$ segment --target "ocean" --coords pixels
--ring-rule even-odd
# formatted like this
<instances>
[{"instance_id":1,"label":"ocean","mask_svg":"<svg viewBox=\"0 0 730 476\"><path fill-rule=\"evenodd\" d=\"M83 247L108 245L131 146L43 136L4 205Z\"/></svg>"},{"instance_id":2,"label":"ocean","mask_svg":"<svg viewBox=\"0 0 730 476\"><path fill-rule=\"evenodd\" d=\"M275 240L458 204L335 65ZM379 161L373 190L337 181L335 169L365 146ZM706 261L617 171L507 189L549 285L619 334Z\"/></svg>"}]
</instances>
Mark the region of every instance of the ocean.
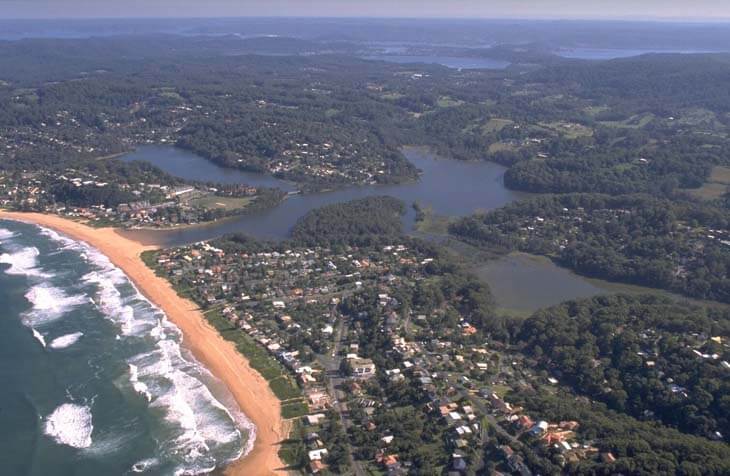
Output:
<instances>
[{"instance_id":1,"label":"ocean","mask_svg":"<svg viewBox=\"0 0 730 476\"><path fill-rule=\"evenodd\" d=\"M27 224L0 220L0 423L0 474L9 476L161 475L206 474L241 456L253 441L253 428L222 385L181 346L181 332L133 286L126 276L98 251L43 228Z\"/></svg>"}]
</instances>

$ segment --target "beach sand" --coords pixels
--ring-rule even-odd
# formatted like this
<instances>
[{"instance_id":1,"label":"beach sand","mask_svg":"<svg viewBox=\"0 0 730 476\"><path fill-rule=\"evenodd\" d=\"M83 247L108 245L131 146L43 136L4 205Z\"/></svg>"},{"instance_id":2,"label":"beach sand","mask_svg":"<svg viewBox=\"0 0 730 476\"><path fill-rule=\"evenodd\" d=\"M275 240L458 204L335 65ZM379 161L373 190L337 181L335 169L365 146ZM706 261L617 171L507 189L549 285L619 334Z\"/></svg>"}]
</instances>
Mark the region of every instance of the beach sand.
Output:
<instances>
[{"instance_id":1,"label":"beach sand","mask_svg":"<svg viewBox=\"0 0 730 476\"><path fill-rule=\"evenodd\" d=\"M140 255L144 251L156 248L152 246L145 246L122 236L112 228L97 229L53 215L7 212L0 210L0 219L11 219L45 226L70 237L87 243L107 256L113 264L123 270L145 296L165 312L170 321L182 330L184 344L203 365L227 386L243 412L256 425L256 437L253 448L246 456L231 464L225 469L225 474L239 476L286 474L285 465L278 456L279 443L287 437L287 426L281 416L280 403L263 377L250 367L246 359L209 324L193 302L180 297L166 280L159 277L142 262Z\"/></svg>"}]
</instances>

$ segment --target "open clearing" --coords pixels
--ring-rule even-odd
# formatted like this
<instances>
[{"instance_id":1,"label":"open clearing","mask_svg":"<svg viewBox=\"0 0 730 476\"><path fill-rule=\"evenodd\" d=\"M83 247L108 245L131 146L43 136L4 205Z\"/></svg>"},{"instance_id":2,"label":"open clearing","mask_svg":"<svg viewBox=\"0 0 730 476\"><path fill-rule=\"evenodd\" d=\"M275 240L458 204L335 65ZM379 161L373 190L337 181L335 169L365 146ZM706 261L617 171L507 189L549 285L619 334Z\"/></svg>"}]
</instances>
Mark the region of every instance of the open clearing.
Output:
<instances>
[{"instance_id":1,"label":"open clearing","mask_svg":"<svg viewBox=\"0 0 730 476\"><path fill-rule=\"evenodd\" d=\"M722 166L715 166L707 182L697 189L689 190L687 191L695 197L704 200L712 200L720 198L728 191L728 187L730 187L730 167Z\"/></svg>"},{"instance_id":2,"label":"open clearing","mask_svg":"<svg viewBox=\"0 0 730 476\"><path fill-rule=\"evenodd\" d=\"M253 198L249 197L235 198L227 197L210 196L191 200L190 203L192 206L201 207L207 209L222 209L231 210L244 208L252 202Z\"/></svg>"},{"instance_id":3,"label":"open clearing","mask_svg":"<svg viewBox=\"0 0 730 476\"><path fill-rule=\"evenodd\" d=\"M656 116L651 113L644 113L646 114L635 115L627 119L619 121L600 121L599 123L605 126L610 127L622 128L637 129L642 128L649 124Z\"/></svg>"},{"instance_id":4,"label":"open clearing","mask_svg":"<svg viewBox=\"0 0 730 476\"><path fill-rule=\"evenodd\" d=\"M512 120L499 118L492 118L487 121L487 123L482 126L482 130L483 134L488 134L501 131L505 127L514 123Z\"/></svg>"},{"instance_id":5,"label":"open clearing","mask_svg":"<svg viewBox=\"0 0 730 476\"><path fill-rule=\"evenodd\" d=\"M569 139L575 139L581 137L589 137L593 135L593 130L586 126L577 123L563 122L554 122L550 123L540 123L539 125L552 131L559 133Z\"/></svg>"}]
</instances>

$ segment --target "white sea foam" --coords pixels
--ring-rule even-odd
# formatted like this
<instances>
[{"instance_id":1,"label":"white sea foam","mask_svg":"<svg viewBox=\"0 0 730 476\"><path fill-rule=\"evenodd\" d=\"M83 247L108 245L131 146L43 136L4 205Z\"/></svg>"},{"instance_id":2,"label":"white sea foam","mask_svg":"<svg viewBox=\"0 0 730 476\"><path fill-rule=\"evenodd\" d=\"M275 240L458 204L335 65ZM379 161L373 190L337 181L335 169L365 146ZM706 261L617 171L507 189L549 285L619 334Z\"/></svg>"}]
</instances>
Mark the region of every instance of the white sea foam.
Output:
<instances>
[{"instance_id":1,"label":"white sea foam","mask_svg":"<svg viewBox=\"0 0 730 476\"><path fill-rule=\"evenodd\" d=\"M119 325L123 335L127 336L137 334L145 331L154 324L141 319L135 319L135 311L128 299L124 299L114 283L118 278L114 270L94 271L87 274L82 278L84 282L96 285L97 289L97 295L94 302L98 309L107 317ZM124 279L123 273L120 278Z\"/></svg>"},{"instance_id":2,"label":"white sea foam","mask_svg":"<svg viewBox=\"0 0 730 476\"><path fill-rule=\"evenodd\" d=\"M4 228L0 228L0 241L9 240L17 236L14 232L11 231Z\"/></svg>"},{"instance_id":3,"label":"white sea foam","mask_svg":"<svg viewBox=\"0 0 730 476\"><path fill-rule=\"evenodd\" d=\"M63 235L62 235L51 229L39 226L41 234L63 245L64 248L68 248L77 249L83 247L83 244Z\"/></svg>"},{"instance_id":4,"label":"white sea foam","mask_svg":"<svg viewBox=\"0 0 730 476\"><path fill-rule=\"evenodd\" d=\"M152 395L149 390L147 386L144 382L139 381L137 365L129 364L130 380L135 391L140 394L144 396L149 403L152 399Z\"/></svg>"},{"instance_id":5,"label":"white sea foam","mask_svg":"<svg viewBox=\"0 0 730 476\"><path fill-rule=\"evenodd\" d=\"M84 335L81 331L61 336L52 340L49 346L54 349L61 349L69 347L75 343Z\"/></svg>"},{"instance_id":6,"label":"white sea foam","mask_svg":"<svg viewBox=\"0 0 730 476\"><path fill-rule=\"evenodd\" d=\"M70 240L50 230L44 230L44 234L70 248L77 249L93 270L83 277L84 282L97 288L93 303L105 317L119 326L121 335L117 340L138 339L151 340L155 348L129 359L129 381L132 389L150 402L150 406L161 410L173 437L163 439L157 457L171 456L176 460L183 458L176 474L198 474L210 471L221 463L217 450L225 446L234 445L241 440L241 428L247 432L247 447L232 457L225 455L232 460L249 451L255 439L254 426L239 412L235 417L214 397L198 376L205 370L196 363L186 360L181 354L181 331L167 320L166 316L145 298L120 269L116 268L107 257L86 244ZM134 472L145 472L160 464L160 460L141 460L130 469Z\"/></svg>"},{"instance_id":7,"label":"white sea foam","mask_svg":"<svg viewBox=\"0 0 730 476\"><path fill-rule=\"evenodd\" d=\"M39 341L44 348L46 347L46 342L44 336L34 328L31 328L33 336Z\"/></svg>"},{"instance_id":8,"label":"white sea foam","mask_svg":"<svg viewBox=\"0 0 730 476\"><path fill-rule=\"evenodd\" d=\"M33 305L32 309L25 314L25 323L28 325L43 324L57 319L77 306L86 303L88 299L83 295L75 295L69 296L62 290L46 283L33 286L25 295L26 299Z\"/></svg>"},{"instance_id":9,"label":"white sea foam","mask_svg":"<svg viewBox=\"0 0 730 476\"><path fill-rule=\"evenodd\" d=\"M41 278L47 278L52 276L38 268L38 263L37 258L40 254L38 249L34 247L25 247L11 252L0 254L0 263L8 264L11 266L5 272L12 275L23 275Z\"/></svg>"},{"instance_id":10,"label":"white sea foam","mask_svg":"<svg viewBox=\"0 0 730 476\"><path fill-rule=\"evenodd\" d=\"M160 461L156 458L150 458L139 461L132 466L131 471L135 473L142 473L154 468L160 464Z\"/></svg>"},{"instance_id":11,"label":"white sea foam","mask_svg":"<svg viewBox=\"0 0 730 476\"><path fill-rule=\"evenodd\" d=\"M70 446L76 448L86 448L92 445L92 436L93 428L91 407L68 403L64 403L54 410L46 419L44 427L44 433L54 439L57 443Z\"/></svg>"},{"instance_id":12,"label":"white sea foam","mask_svg":"<svg viewBox=\"0 0 730 476\"><path fill-rule=\"evenodd\" d=\"M166 444L171 445L165 451L175 451L182 456L188 464L204 464L211 461L211 450L216 446L234 443L242 437L232 415L210 392L208 388L198 379L191 375L193 365L182 357L178 343L171 340L160 340L156 350L135 356L129 366L134 366L134 381L146 383L146 389L151 395L151 407L163 409L167 421L175 429L175 436Z\"/></svg>"}]
</instances>

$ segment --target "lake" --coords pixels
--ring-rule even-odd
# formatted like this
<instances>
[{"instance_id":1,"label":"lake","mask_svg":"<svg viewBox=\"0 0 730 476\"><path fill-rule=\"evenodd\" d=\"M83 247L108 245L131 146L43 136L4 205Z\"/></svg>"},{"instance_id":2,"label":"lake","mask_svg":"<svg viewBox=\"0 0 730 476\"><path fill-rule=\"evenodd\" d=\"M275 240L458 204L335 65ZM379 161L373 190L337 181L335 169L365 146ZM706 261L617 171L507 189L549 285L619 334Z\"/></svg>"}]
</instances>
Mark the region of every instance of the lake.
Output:
<instances>
[{"instance_id":1,"label":"lake","mask_svg":"<svg viewBox=\"0 0 730 476\"><path fill-rule=\"evenodd\" d=\"M377 195L389 195L403 200L407 206L404 223L407 230L412 230L415 214L411 206L415 202L433 209L434 213L447 216L463 216L477 211L497 208L526 195L506 189L503 182L505 167L489 162L468 162L441 158L422 148L404 148L406 158L422 171L420 180L398 185L379 185L353 186L334 191L311 193L290 196L275 208L233 218L206 225L169 230L134 230L126 232L132 237L143 242L171 246L212 239L228 233L242 232L256 238L280 240L286 238L290 230L297 220L311 210L327 205ZM207 181L225 180L229 183L239 182L259 186L279 187L289 191L293 185L265 174L247 173L220 167L199 156L170 146L142 146L132 153L125 156L121 160L145 160L176 176Z\"/></svg>"},{"instance_id":2,"label":"lake","mask_svg":"<svg viewBox=\"0 0 730 476\"><path fill-rule=\"evenodd\" d=\"M147 161L174 176L187 180L206 181L227 184L245 183L255 187L278 188L287 191L297 190L296 184L284 181L267 174L247 172L236 169L221 167L191 152L177 147L155 145L139 146L134 152L123 155L119 159L127 162L136 161Z\"/></svg>"},{"instance_id":3,"label":"lake","mask_svg":"<svg viewBox=\"0 0 730 476\"><path fill-rule=\"evenodd\" d=\"M219 237L225 234L239 232L261 239L278 240L285 239L296 221L311 210L324 206L370 196L387 195L402 199L408 207L403 221L407 231L413 231L415 214L410 204L417 202L439 216L452 217L464 216L479 210L494 209L531 195L507 190L503 182L505 167L489 162L468 162L442 158L423 148L407 147L402 149L407 159L422 171L419 181L396 185L353 186L334 191L292 195L274 208L209 224L169 230L128 230L125 234L144 243L165 246L178 246ZM519 253L513 254L476 266L473 271L490 286L501 311L519 316L526 316L538 309L572 299L585 298L601 294L622 293L636 294L650 292L672 295L667 292L636 286L626 285L582 277L555 264L550 259ZM122 156L122 160L146 160L171 174L184 178L208 181L220 181L292 189L293 185L266 174L250 173L221 167L195 154L170 146L141 146L135 152ZM467 249L463 254L469 259L478 260L477 251Z\"/></svg>"},{"instance_id":4,"label":"lake","mask_svg":"<svg viewBox=\"0 0 730 476\"><path fill-rule=\"evenodd\" d=\"M556 52L559 55L566 58L592 60L605 60L634 57L646 54L656 53L673 54L687 54L710 53L710 51L692 50L667 50L645 49L623 49L601 48L572 48L570 49L563 49Z\"/></svg>"},{"instance_id":5,"label":"lake","mask_svg":"<svg viewBox=\"0 0 730 476\"><path fill-rule=\"evenodd\" d=\"M383 61L402 64L438 64L453 69L504 69L511 64L506 61L484 58L438 56L399 55L394 54L388 54L384 55L368 56L364 59Z\"/></svg>"},{"instance_id":6,"label":"lake","mask_svg":"<svg viewBox=\"0 0 730 476\"><path fill-rule=\"evenodd\" d=\"M616 283L580 276L565 268L559 267L548 258L521 253L513 253L475 268L475 274L488 283L500 309L504 312L520 316L526 316L541 308L556 305L567 300L586 298L598 295L619 293L634 294L654 293L678 298L680 297L669 292L645 287Z\"/></svg>"}]
</instances>

